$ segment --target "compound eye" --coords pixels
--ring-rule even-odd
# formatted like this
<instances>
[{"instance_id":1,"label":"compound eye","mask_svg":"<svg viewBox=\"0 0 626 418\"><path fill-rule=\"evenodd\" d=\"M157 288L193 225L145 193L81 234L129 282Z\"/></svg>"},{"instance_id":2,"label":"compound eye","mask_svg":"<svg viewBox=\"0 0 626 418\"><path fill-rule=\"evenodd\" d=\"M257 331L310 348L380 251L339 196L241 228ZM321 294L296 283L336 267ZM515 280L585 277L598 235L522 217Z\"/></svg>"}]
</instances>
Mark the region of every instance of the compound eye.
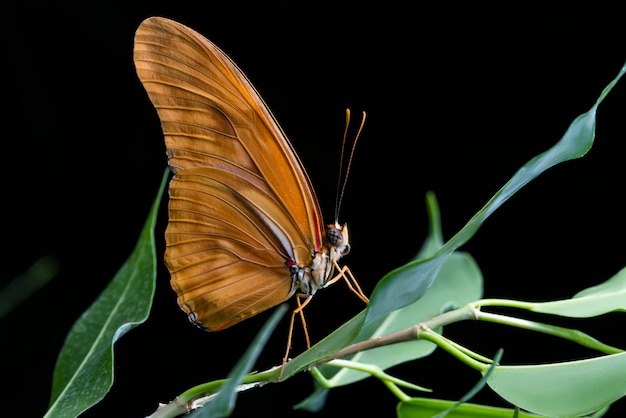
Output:
<instances>
[{"instance_id":1,"label":"compound eye","mask_svg":"<svg viewBox=\"0 0 626 418\"><path fill-rule=\"evenodd\" d=\"M339 229L335 227L331 227L326 230L326 237L328 241L329 244L334 247L340 247L343 245L344 241L344 237L343 232Z\"/></svg>"}]
</instances>

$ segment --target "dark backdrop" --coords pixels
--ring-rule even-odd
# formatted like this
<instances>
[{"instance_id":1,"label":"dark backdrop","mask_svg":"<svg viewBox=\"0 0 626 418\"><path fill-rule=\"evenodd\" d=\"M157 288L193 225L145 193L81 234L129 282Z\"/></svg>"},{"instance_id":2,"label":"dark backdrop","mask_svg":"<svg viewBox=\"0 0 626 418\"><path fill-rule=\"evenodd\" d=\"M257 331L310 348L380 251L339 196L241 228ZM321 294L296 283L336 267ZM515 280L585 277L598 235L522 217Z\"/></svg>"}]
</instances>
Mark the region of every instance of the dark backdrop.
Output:
<instances>
[{"instance_id":1,"label":"dark backdrop","mask_svg":"<svg viewBox=\"0 0 626 418\"><path fill-rule=\"evenodd\" d=\"M452 1L417 6L398 2L267 2L219 4L212 2L128 1L124 5L33 1L5 3L1 26L4 77L2 211L3 269L1 279L4 284L45 253L54 256L60 264L59 276L0 321L0 351L4 360L2 403L38 417L46 410L55 359L73 322L94 300L132 250L167 164L158 118L135 74L132 57L134 31L144 18L157 14L181 21L212 39L238 63L262 94L296 147L313 181L327 220L332 217L344 108L370 115L355 160L340 218L351 226L352 252L346 260L368 294L382 275L413 257L427 232L423 196L428 189L438 193L446 238L451 237L523 163L556 142L576 115L587 110L626 60L625 8L584 1L498 6ZM624 265L623 235L626 231L623 168L626 92L624 80L599 109L596 145L586 158L552 168L497 211L464 249L473 254L485 275L485 296L538 300L568 297L580 289L607 279ZM148 322L123 337L116 346L116 384L105 400L85 415L142 417L194 384L225 377L267 316L261 315L226 331L210 335L191 326L177 306L167 273L160 263L155 304ZM573 358L579 352L564 342L484 324L463 324L450 327L449 334L490 356L502 345L509 363ZM438 354L392 371L436 391L435 396L456 399L479 377L444 354ZM284 384L272 385L240 395L235 416L258 414L304 416L290 408L313 390L309 377L304 373ZM392 416L396 400L380 383L372 379L333 391L321 416L334 416L347 409L370 416ZM340 284L318 294L306 312L315 342L360 310L362 305ZM580 327L623 348L623 317L610 316ZM257 363L260 370L277 364L282 356L287 324L283 321ZM161 255L166 217L162 212L156 231ZM478 401L499 403L487 390Z\"/></svg>"}]
</instances>

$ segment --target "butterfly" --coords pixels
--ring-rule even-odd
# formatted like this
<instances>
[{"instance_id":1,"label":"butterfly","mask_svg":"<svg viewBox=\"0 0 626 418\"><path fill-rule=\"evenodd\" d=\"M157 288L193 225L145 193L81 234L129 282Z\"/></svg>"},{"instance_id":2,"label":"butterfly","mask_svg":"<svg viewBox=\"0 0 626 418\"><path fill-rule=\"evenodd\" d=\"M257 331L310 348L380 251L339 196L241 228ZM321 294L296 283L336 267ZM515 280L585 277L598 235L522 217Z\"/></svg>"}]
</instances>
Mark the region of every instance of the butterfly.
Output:
<instances>
[{"instance_id":1,"label":"butterfly","mask_svg":"<svg viewBox=\"0 0 626 418\"><path fill-rule=\"evenodd\" d=\"M279 304L296 295L297 308L292 312L284 364L289 353L295 316L299 314L303 322L307 346L311 346L302 311L317 291L343 278L364 303L368 300L348 268L337 263L350 249L348 227L337 222L324 226L318 202L310 181L295 151L270 111L248 79L226 54L205 37L178 22L160 17L151 17L141 23L135 35L134 60L138 75L158 113L164 134L169 164L174 174L169 186L169 219L165 234L166 242L165 262L171 275L171 284L178 296L178 304L194 324L211 331L222 330Z\"/></svg>"}]
</instances>

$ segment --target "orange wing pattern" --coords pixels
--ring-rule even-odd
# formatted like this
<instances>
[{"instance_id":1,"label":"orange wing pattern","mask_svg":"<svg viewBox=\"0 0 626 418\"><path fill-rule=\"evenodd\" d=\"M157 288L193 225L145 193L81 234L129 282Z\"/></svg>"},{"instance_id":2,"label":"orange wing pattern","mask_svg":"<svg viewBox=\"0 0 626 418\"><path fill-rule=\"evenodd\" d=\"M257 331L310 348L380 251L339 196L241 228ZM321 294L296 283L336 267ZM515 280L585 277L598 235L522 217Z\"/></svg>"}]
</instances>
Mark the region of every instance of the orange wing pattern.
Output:
<instances>
[{"instance_id":1,"label":"orange wing pattern","mask_svg":"<svg viewBox=\"0 0 626 418\"><path fill-rule=\"evenodd\" d=\"M292 262L302 267L310 266L312 254L322 248L323 223L315 195L305 171L287 139L259 95L244 75L228 57L206 38L181 24L164 18L155 17L145 20L138 28L135 39L134 59L138 75L156 108L162 124L170 165L175 175L170 184L169 222L166 232L166 263L171 274L171 283L178 295L179 304L195 322L210 330L223 329L282 302L295 292L289 267Z\"/></svg>"}]
</instances>

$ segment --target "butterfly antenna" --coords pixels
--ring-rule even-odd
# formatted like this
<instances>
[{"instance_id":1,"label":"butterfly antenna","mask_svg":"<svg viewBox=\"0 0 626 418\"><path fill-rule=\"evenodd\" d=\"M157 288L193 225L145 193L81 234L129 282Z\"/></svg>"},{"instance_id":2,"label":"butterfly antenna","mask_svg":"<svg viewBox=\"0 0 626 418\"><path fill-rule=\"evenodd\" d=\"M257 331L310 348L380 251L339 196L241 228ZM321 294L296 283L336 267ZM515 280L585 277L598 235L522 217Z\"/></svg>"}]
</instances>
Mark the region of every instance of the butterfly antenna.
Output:
<instances>
[{"instance_id":1,"label":"butterfly antenna","mask_svg":"<svg viewBox=\"0 0 626 418\"><path fill-rule=\"evenodd\" d=\"M337 186L335 213L335 222L338 223L339 215L339 209L340 209L348 178L357 142L360 136L364 126L366 118L366 113L362 111L362 119L351 148L347 162L345 173L342 177L345 152L348 130L350 122L350 110L346 108L346 123L342 142L341 157L339 171L340 174Z\"/></svg>"},{"instance_id":2,"label":"butterfly antenna","mask_svg":"<svg viewBox=\"0 0 626 418\"><path fill-rule=\"evenodd\" d=\"M340 158L337 183L335 205L335 222L337 223L338 219L339 209L341 199L340 195L342 192L342 182L343 166L347 137L350 121L350 116L351 114L350 109L346 108L346 119L342 142Z\"/></svg>"}]
</instances>

